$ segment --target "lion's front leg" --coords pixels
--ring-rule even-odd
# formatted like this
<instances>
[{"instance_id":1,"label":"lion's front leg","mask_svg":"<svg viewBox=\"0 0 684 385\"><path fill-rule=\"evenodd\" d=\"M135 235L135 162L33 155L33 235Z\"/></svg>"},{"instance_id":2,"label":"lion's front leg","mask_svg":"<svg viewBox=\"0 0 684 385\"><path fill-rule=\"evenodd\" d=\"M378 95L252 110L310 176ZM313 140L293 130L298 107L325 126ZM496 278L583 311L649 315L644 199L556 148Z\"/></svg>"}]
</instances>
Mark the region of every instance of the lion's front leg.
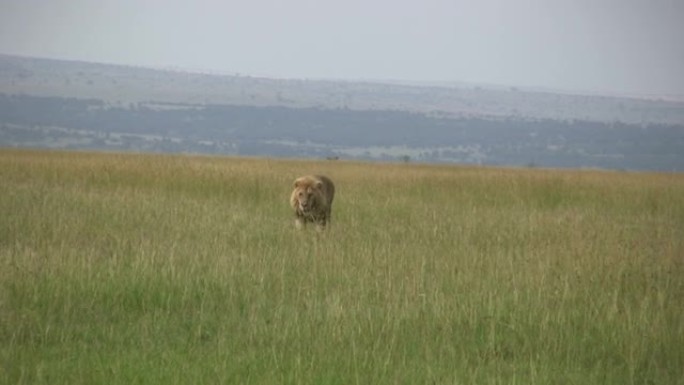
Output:
<instances>
[{"instance_id":1,"label":"lion's front leg","mask_svg":"<svg viewBox=\"0 0 684 385\"><path fill-rule=\"evenodd\" d=\"M326 216L323 216L316 218L315 222L316 226L317 227L315 227L317 231L321 232L325 230L328 223L328 219Z\"/></svg>"},{"instance_id":2,"label":"lion's front leg","mask_svg":"<svg viewBox=\"0 0 684 385\"><path fill-rule=\"evenodd\" d=\"M295 228L298 230L300 230L304 228L306 224L306 221L304 217L299 215L296 215L295 220Z\"/></svg>"}]
</instances>

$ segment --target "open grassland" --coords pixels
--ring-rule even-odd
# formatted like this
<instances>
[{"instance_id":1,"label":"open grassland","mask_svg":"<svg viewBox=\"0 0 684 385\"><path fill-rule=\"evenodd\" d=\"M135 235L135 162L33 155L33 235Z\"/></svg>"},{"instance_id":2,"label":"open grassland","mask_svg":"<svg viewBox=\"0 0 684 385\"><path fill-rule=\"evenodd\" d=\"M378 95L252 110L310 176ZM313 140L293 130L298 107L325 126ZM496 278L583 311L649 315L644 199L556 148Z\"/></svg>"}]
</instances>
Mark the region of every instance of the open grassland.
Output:
<instances>
[{"instance_id":1,"label":"open grassland","mask_svg":"<svg viewBox=\"0 0 684 385\"><path fill-rule=\"evenodd\" d=\"M73 153L0 150L0 384L202 384L684 384L684 175L544 170L527 170L195 157ZM292 182L299 174L326 173L338 184L331 230L325 234L294 230L288 200Z\"/></svg>"}]
</instances>

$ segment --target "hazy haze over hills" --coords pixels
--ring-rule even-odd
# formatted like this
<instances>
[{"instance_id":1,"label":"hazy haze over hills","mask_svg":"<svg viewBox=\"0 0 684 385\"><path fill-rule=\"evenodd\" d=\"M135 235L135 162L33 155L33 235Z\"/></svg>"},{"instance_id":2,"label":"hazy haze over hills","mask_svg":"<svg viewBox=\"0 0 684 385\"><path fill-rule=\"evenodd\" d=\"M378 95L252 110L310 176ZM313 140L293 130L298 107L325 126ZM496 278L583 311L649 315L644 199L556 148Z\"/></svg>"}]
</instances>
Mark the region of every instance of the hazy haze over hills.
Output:
<instances>
[{"instance_id":1,"label":"hazy haze over hills","mask_svg":"<svg viewBox=\"0 0 684 385\"><path fill-rule=\"evenodd\" d=\"M0 55L0 147L38 147L127 151L196 153L277 157L342 158L553 167L592 167L637 170L684 171L684 102L532 92L510 87L423 87L372 82L344 82L301 80L282 80L241 76L224 76L68 61L60 61Z\"/></svg>"},{"instance_id":2,"label":"hazy haze over hills","mask_svg":"<svg viewBox=\"0 0 684 385\"><path fill-rule=\"evenodd\" d=\"M202 0L195 1L175 0L5 0L0 5L0 53L169 68L202 69L267 77L424 81L432 82L457 81L513 86L676 99L684 94L684 45L680 42L684 32L684 2L676 0L534 0L522 1L500 0L470 1L429 0L418 2L406 0L351 1L261 0L247 2Z\"/></svg>"},{"instance_id":3,"label":"hazy haze over hills","mask_svg":"<svg viewBox=\"0 0 684 385\"><path fill-rule=\"evenodd\" d=\"M149 68L10 56L0 54L0 93L92 99L98 99L115 106L128 106L132 103L165 103L267 106L281 106L295 108L309 108L365 110L396 110L428 114L432 116L455 118L472 117L502 119L532 119L579 120L641 124L684 124L684 102L565 93L556 93L497 86L481 86L464 83L437 86L419 82L362 82L319 80L291 80L153 69Z\"/></svg>"},{"instance_id":4,"label":"hazy haze over hills","mask_svg":"<svg viewBox=\"0 0 684 385\"><path fill-rule=\"evenodd\" d=\"M259 0L247 2L204 0L7 0L0 2L0 146L210 153L215 154L376 159L485 164L684 171L684 22L684 2L677 0L424 0L331 1L295 0Z\"/></svg>"}]
</instances>

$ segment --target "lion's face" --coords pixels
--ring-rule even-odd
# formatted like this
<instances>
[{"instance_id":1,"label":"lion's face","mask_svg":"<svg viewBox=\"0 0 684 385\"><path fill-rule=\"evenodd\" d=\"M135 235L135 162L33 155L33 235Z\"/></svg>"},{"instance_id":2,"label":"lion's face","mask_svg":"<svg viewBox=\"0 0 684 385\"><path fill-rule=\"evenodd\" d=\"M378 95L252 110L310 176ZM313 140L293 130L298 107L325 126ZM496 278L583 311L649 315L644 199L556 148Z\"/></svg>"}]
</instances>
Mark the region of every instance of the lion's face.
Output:
<instances>
[{"instance_id":1,"label":"lion's face","mask_svg":"<svg viewBox=\"0 0 684 385\"><path fill-rule=\"evenodd\" d=\"M320 195L320 183L316 185L295 186L295 195L297 200L298 206L301 211L305 213L315 208Z\"/></svg>"}]
</instances>

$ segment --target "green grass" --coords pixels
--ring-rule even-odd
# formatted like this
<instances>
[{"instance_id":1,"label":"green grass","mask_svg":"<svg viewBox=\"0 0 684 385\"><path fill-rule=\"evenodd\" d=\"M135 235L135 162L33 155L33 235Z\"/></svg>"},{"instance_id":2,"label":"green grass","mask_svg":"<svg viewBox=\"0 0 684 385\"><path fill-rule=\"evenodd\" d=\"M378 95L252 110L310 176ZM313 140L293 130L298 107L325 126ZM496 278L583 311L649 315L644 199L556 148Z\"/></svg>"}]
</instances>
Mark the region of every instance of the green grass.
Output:
<instances>
[{"instance_id":1,"label":"green grass","mask_svg":"<svg viewBox=\"0 0 684 385\"><path fill-rule=\"evenodd\" d=\"M0 150L0 384L199 384L684 384L684 176L680 174L648 174L589 171L531 170L198 157L76 153ZM331 230L325 234L295 231L288 200L292 182L298 175L315 172L329 174L338 185Z\"/></svg>"}]
</instances>

